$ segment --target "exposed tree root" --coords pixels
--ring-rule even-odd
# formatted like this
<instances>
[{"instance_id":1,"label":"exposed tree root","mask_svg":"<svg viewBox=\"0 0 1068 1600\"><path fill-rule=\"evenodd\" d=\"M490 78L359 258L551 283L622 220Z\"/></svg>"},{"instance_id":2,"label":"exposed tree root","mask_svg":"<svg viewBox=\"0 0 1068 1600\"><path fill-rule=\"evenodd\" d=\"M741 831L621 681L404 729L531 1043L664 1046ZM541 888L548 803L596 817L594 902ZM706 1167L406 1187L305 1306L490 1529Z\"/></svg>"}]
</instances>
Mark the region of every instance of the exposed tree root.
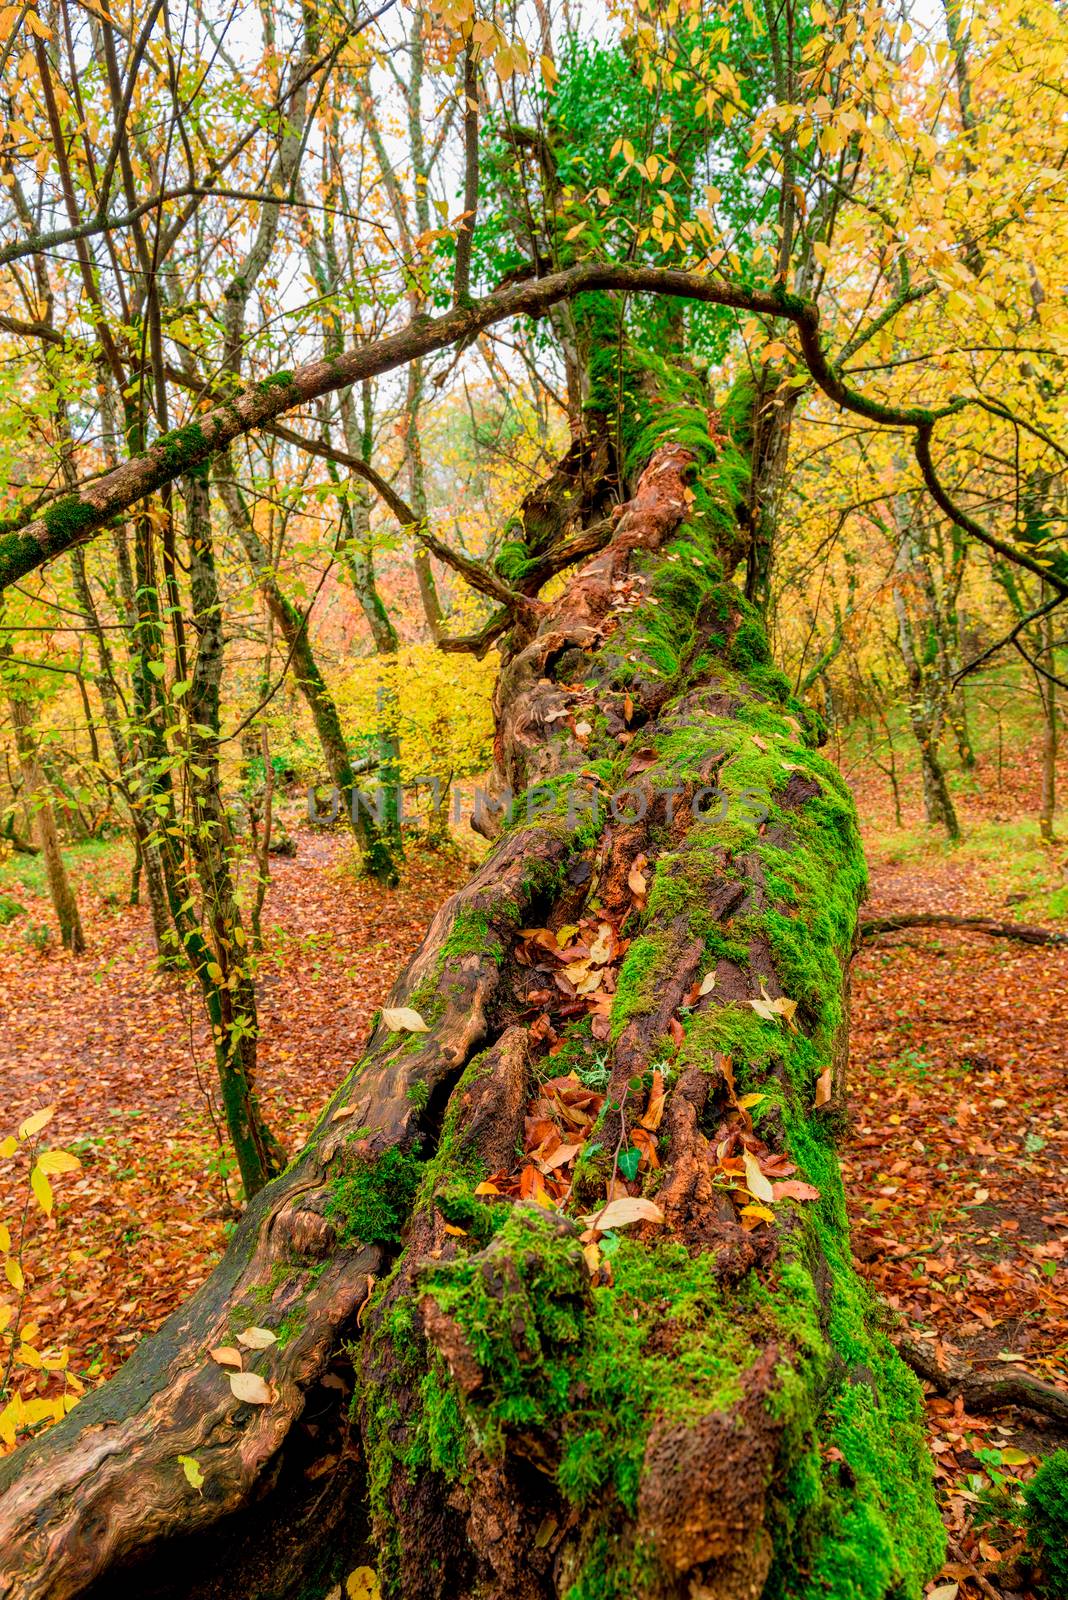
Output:
<instances>
[{"instance_id":1,"label":"exposed tree root","mask_svg":"<svg viewBox=\"0 0 1068 1600\"><path fill-rule=\"evenodd\" d=\"M894 1341L902 1357L917 1375L929 1382L942 1394L950 1398L960 1397L969 1411L988 1413L1011 1405L1023 1407L1052 1418L1060 1424L1068 1425L1068 1391L1029 1374L1022 1368L1006 1366L992 1373L980 1373L971 1364L947 1359L941 1364L935 1357L931 1344L903 1334L894 1334Z\"/></svg>"},{"instance_id":2,"label":"exposed tree root","mask_svg":"<svg viewBox=\"0 0 1068 1600\"><path fill-rule=\"evenodd\" d=\"M902 913L873 918L862 919L859 926L859 934L862 941L872 940L882 934L914 928L944 928L978 932L992 937L1009 939L1040 946L1068 946L1068 933L1028 925L1002 921L986 916L956 916L939 913Z\"/></svg>"}]
</instances>

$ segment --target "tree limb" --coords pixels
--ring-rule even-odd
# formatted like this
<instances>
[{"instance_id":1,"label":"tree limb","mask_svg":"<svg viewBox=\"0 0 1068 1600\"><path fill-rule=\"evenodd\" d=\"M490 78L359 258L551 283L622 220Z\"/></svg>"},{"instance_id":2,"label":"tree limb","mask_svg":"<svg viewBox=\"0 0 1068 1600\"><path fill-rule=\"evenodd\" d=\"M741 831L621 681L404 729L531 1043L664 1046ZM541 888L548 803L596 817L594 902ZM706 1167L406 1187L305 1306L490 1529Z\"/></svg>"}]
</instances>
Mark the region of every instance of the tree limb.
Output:
<instances>
[{"instance_id":1,"label":"tree limb","mask_svg":"<svg viewBox=\"0 0 1068 1600\"><path fill-rule=\"evenodd\" d=\"M1041 946L1068 946L1068 933L1018 923L1004 922L985 916L956 916L939 913L903 913L861 920L859 927L861 940L869 940L881 934L913 928L947 928L978 932L993 937L1004 938Z\"/></svg>"}]
</instances>

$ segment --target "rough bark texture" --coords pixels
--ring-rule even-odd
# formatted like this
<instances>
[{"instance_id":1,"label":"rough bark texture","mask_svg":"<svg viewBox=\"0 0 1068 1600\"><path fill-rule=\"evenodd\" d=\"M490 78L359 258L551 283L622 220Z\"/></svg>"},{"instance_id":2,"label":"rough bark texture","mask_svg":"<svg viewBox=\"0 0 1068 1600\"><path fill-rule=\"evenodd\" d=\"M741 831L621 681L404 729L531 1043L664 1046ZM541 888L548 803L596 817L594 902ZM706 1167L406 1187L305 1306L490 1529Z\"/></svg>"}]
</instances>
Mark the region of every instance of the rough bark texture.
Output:
<instances>
[{"instance_id":1,"label":"rough bark texture","mask_svg":"<svg viewBox=\"0 0 1068 1600\"><path fill-rule=\"evenodd\" d=\"M552 604L523 613L506 642L497 705L501 783L523 793L484 864L439 913L392 1000L420 1011L427 1033L391 1033L380 1024L298 1161L254 1200L224 1261L191 1302L65 1422L0 1466L0 1594L25 1600L90 1594L319 1596L365 1560L392 1596L608 1597L918 1596L942 1549L919 1422L919 1395L852 1270L834 1139L842 1102L847 970L865 873L850 798L769 656L761 622L729 579L746 555L747 461L717 427L696 377L629 354L622 370L592 372L593 433L603 465L542 540L546 507L528 504L504 550L517 587L552 543L601 518L614 486L624 499L605 543ZM526 1117L563 1116L559 1082L598 1083L599 1124L577 1158L571 1194L559 1210L510 1200L489 1179L513 1169ZM531 952L530 929L568 940L587 914L616 931L593 1002ZM253 1322L279 1334L251 1363L274 1387L271 1405L240 1405L208 1351ZM664 1219L626 1228L591 1252L580 1217L603 1208L609 1183L618 1194L654 1196ZM810 1187L776 1194L768 1217L743 1211L745 1165L755 1160ZM614 1156L634 1140L643 1166L628 1179ZM187 1483L177 1456L195 1456L205 1476L200 1493ZM659 1122L645 1109L659 1081L667 1089Z\"/></svg>"}]
</instances>

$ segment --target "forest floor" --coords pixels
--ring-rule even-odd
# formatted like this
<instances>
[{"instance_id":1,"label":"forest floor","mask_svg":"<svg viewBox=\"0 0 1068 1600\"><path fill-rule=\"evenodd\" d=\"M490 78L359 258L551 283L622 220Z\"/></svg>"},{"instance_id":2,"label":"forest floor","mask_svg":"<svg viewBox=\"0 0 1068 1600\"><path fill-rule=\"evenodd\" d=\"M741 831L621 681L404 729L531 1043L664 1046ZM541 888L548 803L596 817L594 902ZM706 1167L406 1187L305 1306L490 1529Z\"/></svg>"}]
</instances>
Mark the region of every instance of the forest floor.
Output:
<instances>
[{"instance_id":1,"label":"forest floor","mask_svg":"<svg viewBox=\"0 0 1068 1600\"><path fill-rule=\"evenodd\" d=\"M862 948L854 963L850 1134L842 1156L859 1269L910 1329L936 1351L992 1371L1010 1358L1036 1376L1068 1384L1068 1205L1064 1183L1068 1135L1064 1063L1068 1033L1068 949L1037 948L972 934L925 930L883 936ZM32 943L32 929L50 921L37 862L15 857L0 868L0 884L26 911L0 931L0 1140L38 1107L59 1106L45 1142L77 1152L82 1171L54 1179L58 1207L50 1223L33 1211L26 1251L26 1318L41 1325L37 1346L68 1344L72 1368L91 1383L105 1377L204 1279L233 1228L232 1173L218 1134L207 1043L190 990L175 976L152 972L146 912L124 904L129 862L121 846L71 851L90 950L77 960ZM439 904L464 875L464 863L413 850L401 889L391 894L357 878L345 838L298 827L296 858L273 860L259 979L262 1096L268 1119L294 1150L359 1049L370 1019ZM909 813L896 825L883 776L840 757L857 795L871 866L870 915L891 911L974 912L1068 929L1068 846L1041 846L1033 818L1038 787L1037 762L1025 751L957 786L966 842L950 848ZM1067 1441L1027 1412L970 1416L952 1402L931 1396L926 1416L952 1549L938 1599L1017 1590L1018 1486L1045 1452ZM17 1161L0 1166L0 1216L18 1216Z\"/></svg>"}]
</instances>

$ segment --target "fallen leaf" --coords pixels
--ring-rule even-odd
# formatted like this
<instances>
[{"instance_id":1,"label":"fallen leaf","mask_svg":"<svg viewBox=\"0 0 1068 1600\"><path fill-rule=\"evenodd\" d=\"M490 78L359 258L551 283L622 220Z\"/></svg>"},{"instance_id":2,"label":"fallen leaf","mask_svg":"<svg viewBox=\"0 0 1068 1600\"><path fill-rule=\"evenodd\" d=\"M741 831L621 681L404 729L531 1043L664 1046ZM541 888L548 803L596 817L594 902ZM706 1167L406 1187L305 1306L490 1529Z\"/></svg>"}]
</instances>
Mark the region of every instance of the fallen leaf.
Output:
<instances>
[{"instance_id":1,"label":"fallen leaf","mask_svg":"<svg viewBox=\"0 0 1068 1600\"><path fill-rule=\"evenodd\" d=\"M543 1518L535 1535L534 1543L536 1548L543 1549L549 1544L558 1526L558 1519L549 1513Z\"/></svg>"},{"instance_id":2,"label":"fallen leaf","mask_svg":"<svg viewBox=\"0 0 1068 1600\"><path fill-rule=\"evenodd\" d=\"M784 1198L791 1198L803 1201L813 1201L821 1198L821 1193L817 1187L802 1181L790 1179L785 1181L772 1184L772 1199L776 1202Z\"/></svg>"},{"instance_id":3,"label":"fallen leaf","mask_svg":"<svg viewBox=\"0 0 1068 1600\"><path fill-rule=\"evenodd\" d=\"M345 1590L347 1600L380 1600L380 1587L377 1575L373 1568L362 1566L353 1570L346 1579Z\"/></svg>"},{"instance_id":4,"label":"fallen leaf","mask_svg":"<svg viewBox=\"0 0 1068 1600\"><path fill-rule=\"evenodd\" d=\"M746 1188L758 1201L769 1202L774 1201L774 1191L771 1183L761 1170L758 1160L747 1148L742 1153L745 1172Z\"/></svg>"},{"instance_id":5,"label":"fallen leaf","mask_svg":"<svg viewBox=\"0 0 1068 1600\"><path fill-rule=\"evenodd\" d=\"M652 1201L641 1196L635 1197L627 1196L612 1200L598 1212L591 1213L582 1219L587 1225L601 1232L624 1227L643 1221L663 1222L663 1211Z\"/></svg>"},{"instance_id":6,"label":"fallen leaf","mask_svg":"<svg viewBox=\"0 0 1068 1600\"><path fill-rule=\"evenodd\" d=\"M663 1076L659 1069L654 1069L647 1108L640 1122L641 1127L654 1132L660 1125L662 1119L666 1097Z\"/></svg>"},{"instance_id":7,"label":"fallen leaf","mask_svg":"<svg viewBox=\"0 0 1068 1600\"><path fill-rule=\"evenodd\" d=\"M241 1352L235 1347L229 1346L214 1347L209 1353L212 1359L220 1365L241 1370L243 1366L243 1360Z\"/></svg>"},{"instance_id":8,"label":"fallen leaf","mask_svg":"<svg viewBox=\"0 0 1068 1600\"><path fill-rule=\"evenodd\" d=\"M258 1374L251 1372L231 1372L229 1376L230 1387L235 1397L242 1402L255 1405L267 1405L272 1403L276 1397L274 1389Z\"/></svg>"},{"instance_id":9,"label":"fallen leaf","mask_svg":"<svg viewBox=\"0 0 1068 1600\"><path fill-rule=\"evenodd\" d=\"M237 1342L248 1349L259 1350L265 1349L277 1341L277 1334L267 1329L256 1326L252 1326L237 1335Z\"/></svg>"},{"instance_id":10,"label":"fallen leaf","mask_svg":"<svg viewBox=\"0 0 1068 1600\"><path fill-rule=\"evenodd\" d=\"M828 1104L831 1100L832 1094L832 1070L829 1066L818 1076L815 1093L814 1106L817 1109Z\"/></svg>"},{"instance_id":11,"label":"fallen leaf","mask_svg":"<svg viewBox=\"0 0 1068 1600\"><path fill-rule=\"evenodd\" d=\"M703 978L698 989L699 998L705 996L711 992L715 986L716 980L716 975L713 969Z\"/></svg>"},{"instance_id":12,"label":"fallen leaf","mask_svg":"<svg viewBox=\"0 0 1068 1600\"><path fill-rule=\"evenodd\" d=\"M429 1032L428 1026L418 1012L408 1007L388 1008L383 1008L381 1015L383 1022L392 1031Z\"/></svg>"},{"instance_id":13,"label":"fallen leaf","mask_svg":"<svg viewBox=\"0 0 1068 1600\"><path fill-rule=\"evenodd\" d=\"M200 1490L204 1482L204 1475L197 1460L193 1457L185 1455L179 1455L177 1459L182 1468L188 1483L195 1489Z\"/></svg>"}]
</instances>

